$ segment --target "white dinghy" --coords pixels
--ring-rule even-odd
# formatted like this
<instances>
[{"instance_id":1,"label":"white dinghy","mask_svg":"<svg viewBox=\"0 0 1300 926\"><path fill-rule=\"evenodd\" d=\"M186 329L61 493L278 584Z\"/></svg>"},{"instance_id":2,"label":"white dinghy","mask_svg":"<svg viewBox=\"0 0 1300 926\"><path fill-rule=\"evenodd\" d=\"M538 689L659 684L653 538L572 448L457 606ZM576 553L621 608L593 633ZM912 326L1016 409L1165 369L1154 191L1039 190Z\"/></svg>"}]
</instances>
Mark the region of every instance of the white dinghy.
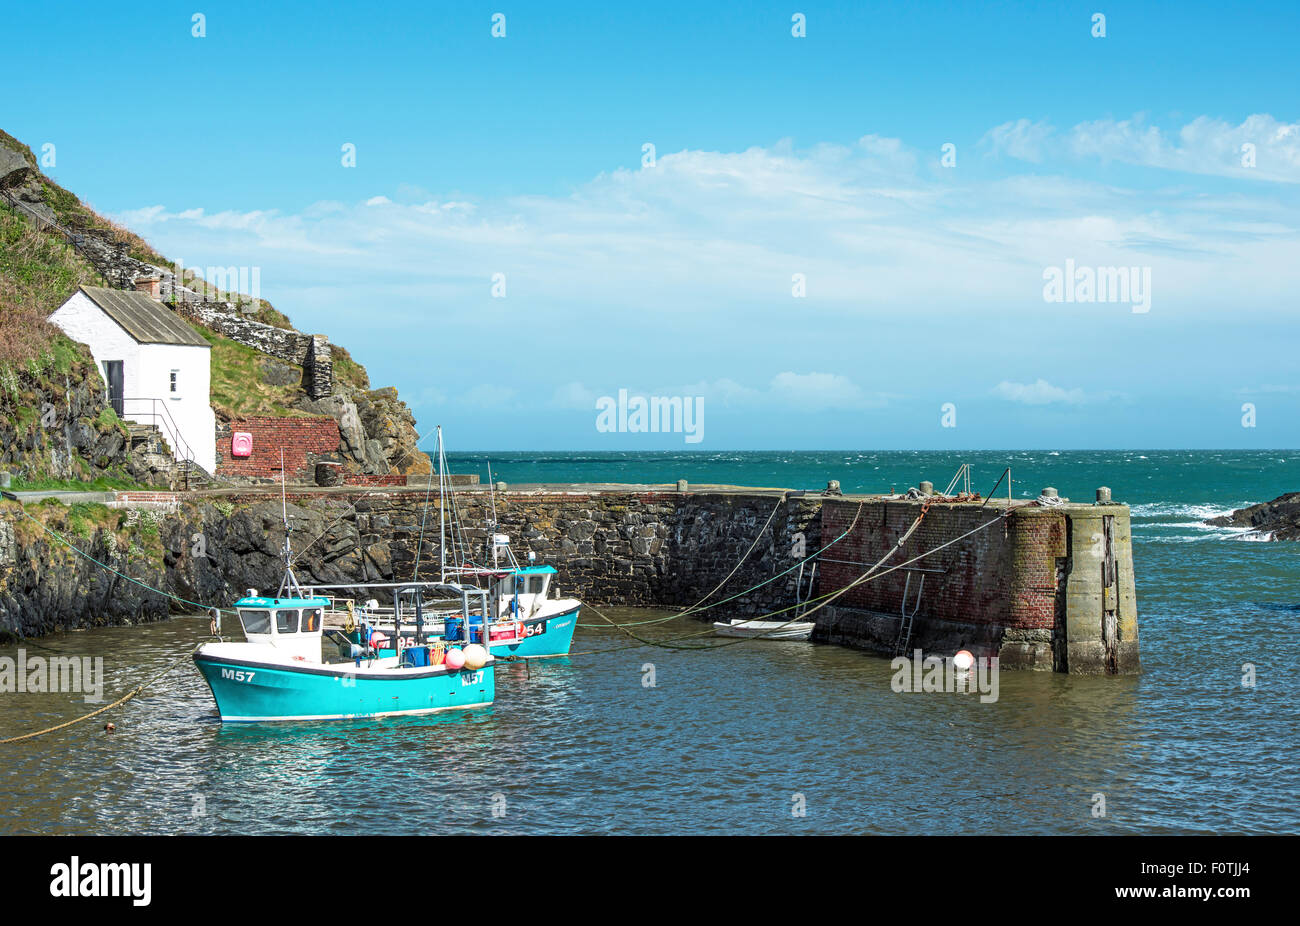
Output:
<instances>
[{"instance_id":1,"label":"white dinghy","mask_svg":"<svg viewBox=\"0 0 1300 926\"><path fill-rule=\"evenodd\" d=\"M784 622L780 621L738 620L733 622L714 622L713 627L718 636L756 638L786 641L794 640L809 641L815 622L807 621Z\"/></svg>"}]
</instances>

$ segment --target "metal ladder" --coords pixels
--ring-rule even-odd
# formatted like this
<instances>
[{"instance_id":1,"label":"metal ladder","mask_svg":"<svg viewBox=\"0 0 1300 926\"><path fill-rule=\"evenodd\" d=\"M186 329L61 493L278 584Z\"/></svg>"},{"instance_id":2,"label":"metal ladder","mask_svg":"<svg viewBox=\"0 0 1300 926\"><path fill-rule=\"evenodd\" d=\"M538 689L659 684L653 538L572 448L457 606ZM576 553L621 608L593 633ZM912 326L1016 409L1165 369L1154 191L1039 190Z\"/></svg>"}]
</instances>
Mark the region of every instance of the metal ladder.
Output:
<instances>
[{"instance_id":1,"label":"metal ladder","mask_svg":"<svg viewBox=\"0 0 1300 926\"><path fill-rule=\"evenodd\" d=\"M808 572L806 593L803 589L804 583L805 562L801 562L796 580L796 605L793 619L798 620L806 611L808 602L812 595L818 563L814 560Z\"/></svg>"},{"instance_id":2,"label":"metal ladder","mask_svg":"<svg viewBox=\"0 0 1300 926\"><path fill-rule=\"evenodd\" d=\"M894 648L894 657L905 655L910 644L914 620L919 608L925 580L925 573L921 573L920 580L912 609L908 611L908 600L910 589L910 581L912 572L908 570L900 610L901 619L899 629Z\"/></svg>"}]
</instances>

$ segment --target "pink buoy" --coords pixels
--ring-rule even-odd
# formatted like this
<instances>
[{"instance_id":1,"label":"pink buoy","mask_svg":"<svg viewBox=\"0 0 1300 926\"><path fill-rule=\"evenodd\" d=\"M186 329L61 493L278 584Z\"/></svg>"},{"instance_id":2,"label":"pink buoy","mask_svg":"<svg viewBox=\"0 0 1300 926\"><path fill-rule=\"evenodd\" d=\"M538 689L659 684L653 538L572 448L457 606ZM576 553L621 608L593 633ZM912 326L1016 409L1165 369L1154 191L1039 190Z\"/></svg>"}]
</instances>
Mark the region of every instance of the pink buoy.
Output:
<instances>
[{"instance_id":1,"label":"pink buoy","mask_svg":"<svg viewBox=\"0 0 1300 926\"><path fill-rule=\"evenodd\" d=\"M455 671L461 669L465 663L465 656L464 651L458 648L449 649L444 658L444 663L448 669Z\"/></svg>"},{"instance_id":2,"label":"pink buoy","mask_svg":"<svg viewBox=\"0 0 1300 926\"><path fill-rule=\"evenodd\" d=\"M959 650L953 658L953 663L955 668L960 671L969 671L973 665L975 660L972 654L966 650Z\"/></svg>"},{"instance_id":3,"label":"pink buoy","mask_svg":"<svg viewBox=\"0 0 1300 926\"><path fill-rule=\"evenodd\" d=\"M387 642L387 635L381 632L374 632L371 637L371 646L376 649L380 649L384 647Z\"/></svg>"}]
</instances>

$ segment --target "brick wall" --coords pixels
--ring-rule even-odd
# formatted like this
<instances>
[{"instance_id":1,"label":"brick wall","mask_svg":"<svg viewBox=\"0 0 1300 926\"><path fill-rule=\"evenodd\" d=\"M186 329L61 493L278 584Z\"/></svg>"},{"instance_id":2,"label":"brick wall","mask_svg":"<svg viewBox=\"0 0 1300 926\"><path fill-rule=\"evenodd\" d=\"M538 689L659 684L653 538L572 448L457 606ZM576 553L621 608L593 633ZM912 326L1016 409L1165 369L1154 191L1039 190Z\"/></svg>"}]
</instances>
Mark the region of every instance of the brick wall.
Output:
<instances>
[{"instance_id":1,"label":"brick wall","mask_svg":"<svg viewBox=\"0 0 1300 926\"><path fill-rule=\"evenodd\" d=\"M837 601L838 605L899 614L911 569L909 612L917 603L915 596L922 574L925 582L917 613L918 618L1035 629L1051 628L1055 621L1058 591L1057 558L1066 556L1066 520L1063 514L1047 509L1020 509L1007 518L904 569L896 570L857 587ZM831 592L849 583L888 552L920 513L919 502L900 501L867 503L854 531L837 545L829 560L849 560L853 563L822 561L821 593ZM995 519L1001 510L970 504L934 504L903 548L886 562L885 568L905 561ZM827 501L823 509L823 536L835 537L851 524L858 505L854 501Z\"/></svg>"},{"instance_id":2,"label":"brick wall","mask_svg":"<svg viewBox=\"0 0 1300 926\"><path fill-rule=\"evenodd\" d=\"M329 417L302 417L298 418L250 417L229 422L218 429L217 476L279 481L280 475L280 451L284 450L284 464L287 482L314 482L315 463L323 460L340 461L340 435L337 421ZM231 437L235 431L245 431L253 434L253 453L247 458L230 457Z\"/></svg>"},{"instance_id":3,"label":"brick wall","mask_svg":"<svg viewBox=\"0 0 1300 926\"><path fill-rule=\"evenodd\" d=\"M407 485L407 476L399 474L377 475L358 473L344 473L342 477L345 485L380 487L403 486Z\"/></svg>"}]
</instances>

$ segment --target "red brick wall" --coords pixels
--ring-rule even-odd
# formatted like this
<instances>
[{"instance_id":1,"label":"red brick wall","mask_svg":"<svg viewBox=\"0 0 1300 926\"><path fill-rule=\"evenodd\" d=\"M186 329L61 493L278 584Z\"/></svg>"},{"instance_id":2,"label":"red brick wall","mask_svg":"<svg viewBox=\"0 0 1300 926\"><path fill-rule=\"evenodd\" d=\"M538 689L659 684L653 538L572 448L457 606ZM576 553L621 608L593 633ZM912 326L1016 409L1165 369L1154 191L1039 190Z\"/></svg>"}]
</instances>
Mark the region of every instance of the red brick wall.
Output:
<instances>
[{"instance_id":1,"label":"red brick wall","mask_svg":"<svg viewBox=\"0 0 1300 926\"><path fill-rule=\"evenodd\" d=\"M180 497L178 493L168 492L138 491L115 491L115 501L123 503L176 503Z\"/></svg>"},{"instance_id":2,"label":"red brick wall","mask_svg":"<svg viewBox=\"0 0 1300 926\"><path fill-rule=\"evenodd\" d=\"M284 450L284 465L288 481L314 482L314 466L319 458L336 458L339 449L340 437L337 421L329 417L280 418L273 417L252 417L233 421L221 428L217 447L218 457L217 476L252 477L278 480L280 476L280 450ZM230 455L230 435L237 431L245 431L253 434L253 451L250 457L237 458Z\"/></svg>"},{"instance_id":3,"label":"red brick wall","mask_svg":"<svg viewBox=\"0 0 1300 926\"><path fill-rule=\"evenodd\" d=\"M917 617L974 624L994 623L1009 627L1051 628L1054 622L1056 557L1064 555L1065 516L1035 512L1033 516L1012 515L912 565L941 572L926 572ZM920 513L920 504L913 502L867 502L852 533L822 555L818 594L825 594L844 587L887 553ZM883 569L906 561L996 518L999 511L974 505L935 504L905 545L886 562ZM899 615L908 573L899 569L864 583L834 601L837 605ZM859 502L827 500L823 506L822 537L826 543L850 527ZM908 610L913 608L921 572L912 573Z\"/></svg>"},{"instance_id":4,"label":"red brick wall","mask_svg":"<svg viewBox=\"0 0 1300 926\"><path fill-rule=\"evenodd\" d=\"M343 473L343 481L345 485L366 486L406 486L406 476L401 474L377 475L354 473Z\"/></svg>"}]
</instances>

